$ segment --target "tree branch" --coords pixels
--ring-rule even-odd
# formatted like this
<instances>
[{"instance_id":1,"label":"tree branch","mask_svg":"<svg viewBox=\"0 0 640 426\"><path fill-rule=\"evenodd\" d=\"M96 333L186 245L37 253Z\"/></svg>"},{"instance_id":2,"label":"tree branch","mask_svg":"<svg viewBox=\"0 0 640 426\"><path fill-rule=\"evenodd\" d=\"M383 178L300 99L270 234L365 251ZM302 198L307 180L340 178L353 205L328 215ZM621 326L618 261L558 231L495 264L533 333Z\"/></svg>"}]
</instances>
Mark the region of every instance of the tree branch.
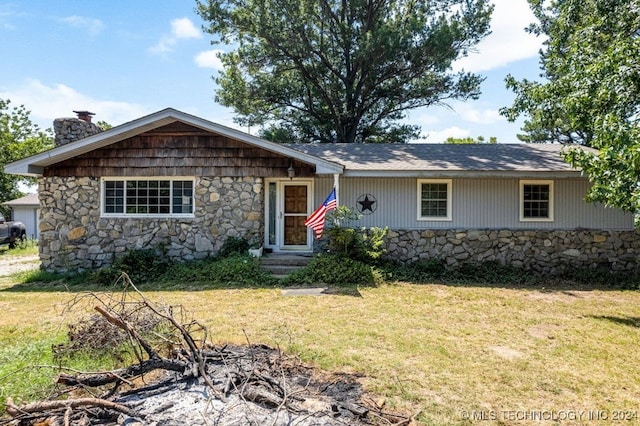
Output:
<instances>
[{"instance_id":1,"label":"tree branch","mask_svg":"<svg viewBox=\"0 0 640 426\"><path fill-rule=\"evenodd\" d=\"M74 408L86 406L103 408L119 412L131 417L140 417L137 413L125 405L112 402L107 400L96 398L81 398L77 399L46 401L23 405L24 406L16 406L11 399L7 399L6 406L6 412L14 418L26 414L31 414L66 408Z\"/></svg>"}]
</instances>

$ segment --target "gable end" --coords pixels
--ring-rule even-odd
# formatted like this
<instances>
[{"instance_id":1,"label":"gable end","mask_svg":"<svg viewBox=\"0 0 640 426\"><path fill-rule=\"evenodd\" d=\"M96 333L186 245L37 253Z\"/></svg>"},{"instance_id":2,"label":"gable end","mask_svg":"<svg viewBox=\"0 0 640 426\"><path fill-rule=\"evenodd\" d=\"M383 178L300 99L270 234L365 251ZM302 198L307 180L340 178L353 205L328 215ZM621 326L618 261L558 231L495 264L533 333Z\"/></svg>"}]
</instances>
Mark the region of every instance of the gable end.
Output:
<instances>
[{"instance_id":1,"label":"gable end","mask_svg":"<svg viewBox=\"0 0 640 426\"><path fill-rule=\"evenodd\" d=\"M242 176L285 177L291 162L290 158L256 146L197 128L181 122L176 122L80 155L49 166L44 169L44 176L214 176L238 177ZM315 171L313 166L295 160L296 176L311 176Z\"/></svg>"}]
</instances>

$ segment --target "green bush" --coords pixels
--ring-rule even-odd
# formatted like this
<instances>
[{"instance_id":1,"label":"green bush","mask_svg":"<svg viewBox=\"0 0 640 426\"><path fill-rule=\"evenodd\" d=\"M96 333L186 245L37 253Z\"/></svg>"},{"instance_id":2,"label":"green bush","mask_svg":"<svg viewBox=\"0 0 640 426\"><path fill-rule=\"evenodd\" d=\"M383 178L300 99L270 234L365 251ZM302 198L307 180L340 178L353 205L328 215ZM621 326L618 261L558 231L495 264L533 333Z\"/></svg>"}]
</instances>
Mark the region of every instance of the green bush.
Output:
<instances>
[{"instance_id":1,"label":"green bush","mask_svg":"<svg viewBox=\"0 0 640 426\"><path fill-rule=\"evenodd\" d=\"M381 273L375 268L360 261L339 255L331 254L322 254L313 258L311 262L304 268L294 272L283 280L283 284L288 285L312 285L323 284L339 286L348 286L353 285L372 286L379 285L383 281Z\"/></svg>"},{"instance_id":2,"label":"green bush","mask_svg":"<svg viewBox=\"0 0 640 426\"><path fill-rule=\"evenodd\" d=\"M277 279L273 277L270 273L261 268L259 260L247 255L245 251L245 254L228 257L220 260L214 264L214 278L213 282L227 286L231 285L254 286L271 286L277 284Z\"/></svg>"},{"instance_id":3,"label":"green bush","mask_svg":"<svg viewBox=\"0 0 640 426\"><path fill-rule=\"evenodd\" d=\"M640 289L640 275L636 272L617 272L606 269L567 269L560 277L580 284L591 285L602 287L623 288L633 290Z\"/></svg>"},{"instance_id":4,"label":"green bush","mask_svg":"<svg viewBox=\"0 0 640 426\"><path fill-rule=\"evenodd\" d=\"M173 264L157 281L164 283L202 283L208 285L227 287L239 286L246 287L268 287L275 286L279 281L268 272L261 269L259 260L250 256L246 254L229 255L228 257Z\"/></svg>"},{"instance_id":5,"label":"green bush","mask_svg":"<svg viewBox=\"0 0 640 426\"><path fill-rule=\"evenodd\" d=\"M376 227L365 229L363 228L359 236L360 241L359 242L358 253L362 256L361 260L366 261L376 261L380 260L385 251L385 243L384 239L388 232L388 227L381 228Z\"/></svg>"},{"instance_id":6,"label":"green bush","mask_svg":"<svg viewBox=\"0 0 640 426\"><path fill-rule=\"evenodd\" d=\"M328 251L332 253L369 263L378 261L381 257L385 250L384 243L388 228L379 228L375 227L369 228L361 227L359 228L354 226L354 222L361 219L361 215L357 215L353 210L346 206L340 206L327 215L328 226L326 230L327 242Z\"/></svg>"},{"instance_id":7,"label":"green bush","mask_svg":"<svg viewBox=\"0 0 640 426\"><path fill-rule=\"evenodd\" d=\"M541 284L552 285L557 284L558 280L563 280L590 286L631 289L640 289L640 276L637 272L629 271L614 272L608 269L567 268L560 275L548 276L492 261L475 264L470 263L461 265L457 267L448 267L443 260L435 258L405 264L389 262L382 266L388 278L394 280L421 283L433 282L464 283L471 283L497 285L536 285Z\"/></svg>"},{"instance_id":8,"label":"green bush","mask_svg":"<svg viewBox=\"0 0 640 426\"><path fill-rule=\"evenodd\" d=\"M384 267L388 277L394 280L421 283L436 282L470 282L482 284L517 284L530 283L536 280L535 276L521 269L503 265L498 262L486 262L478 264L463 264L457 267L448 267L443 260L435 258L405 264L393 263L387 263Z\"/></svg>"},{"instance_id":9,"label":"green bush","mask_svg":"<svg viewBox=\"0 0 640 426\"><path fill-rule=\"evenodd\" d=\"M110 267L96 271L94 278L98 283L105 284L113 284L124 271L134 283L142 283L152 281L158 278L168 269L170 262L166 260L166 256L161 251L152 249L145 249L143 250L131 250L126 252L123 256L116 258Z\"/></svg>"},{"instance_id":10,"label":"green bush","mask_svg":"<svg viewBox=\"0 0 640 426\"><path fill-rule=\"evenodd\" d=\"M245 255L250 247L250 245L247 239L239 237L228 237L224 242L221 248L218 253L218 257L227 257L240 254Z\"/></svg>"},{"instance_id":11,"label":"green bush","mask_svg":"<svg viewBox=\"0 0 640 426\"><path fill-rule=\"evenodd\" d=\"M411 282L422 283L430 282L436 280L442 280L448 272L445 263L440 259L433 258L428 260L412 262L408 264L404 264L397 262L388 262L382 266L386 272L388 279Z\"/></svg>"},{"instance_id":12,"label":"green bush","mask_svg":"<svg viewBox=\"0 0 640 426\"><path fill-rule=\"evenodd\" d=\"M45 271L39 269L37 270L33 270L27 271L20 273L20 282L24 283L47 282L57 281L66 277L62 274Z\"/></svg>"}]
</instances>

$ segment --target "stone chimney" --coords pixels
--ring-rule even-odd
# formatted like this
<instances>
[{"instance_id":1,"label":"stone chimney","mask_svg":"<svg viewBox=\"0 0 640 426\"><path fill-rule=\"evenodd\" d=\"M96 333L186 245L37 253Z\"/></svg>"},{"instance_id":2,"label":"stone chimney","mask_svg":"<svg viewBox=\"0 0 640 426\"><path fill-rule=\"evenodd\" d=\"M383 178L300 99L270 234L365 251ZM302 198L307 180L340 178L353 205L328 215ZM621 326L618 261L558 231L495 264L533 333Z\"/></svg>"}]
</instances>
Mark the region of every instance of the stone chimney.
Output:
<instances>
[{"instance_id":1,"label":"stone chimney","mask_svg":"<svg viewBox=\"0 0 640 426\"><path fill-rule=\"evenodd\" d=\"M76 113L78 119L91 123L92 119L92 117L96 114L88 111L78 111L74 110L73 112Z\"/></svg>"},{"instance_id":2,"label":"stone chimney","mask_svg":"<svg viewBox=\"0 0 640 426\"><path fill-rule=\"evenodd\" d=\"M55 119L53 124L55 136L55 147L60 146L97 134L103 130L91 122L94 113L87 111L72 111L78 115L72 118L61 118Z\"/></svg>"}]
</instances>

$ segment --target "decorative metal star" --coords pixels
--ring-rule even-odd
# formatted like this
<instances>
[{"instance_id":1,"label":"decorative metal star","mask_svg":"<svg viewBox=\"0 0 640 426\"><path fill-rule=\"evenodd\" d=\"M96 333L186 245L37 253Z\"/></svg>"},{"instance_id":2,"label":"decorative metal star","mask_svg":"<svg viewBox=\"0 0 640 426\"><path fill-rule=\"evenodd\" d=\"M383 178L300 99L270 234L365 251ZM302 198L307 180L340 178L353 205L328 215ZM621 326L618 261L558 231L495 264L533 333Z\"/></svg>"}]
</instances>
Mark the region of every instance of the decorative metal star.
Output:
<instances>
[{"instance_id":1,"label":"decorative metal star","mask_svg":"<svg viewBox=\"0 0 640 426\"><path fill-rule=\"evenodd\" d=\"M372 214L374 210L372 206L376 203L376 199L370 199L368 194L366 195L365 195L364 199L360 201L356 201L361 205L361 212L370 211Z\"/></svg>"}]
</instances>

